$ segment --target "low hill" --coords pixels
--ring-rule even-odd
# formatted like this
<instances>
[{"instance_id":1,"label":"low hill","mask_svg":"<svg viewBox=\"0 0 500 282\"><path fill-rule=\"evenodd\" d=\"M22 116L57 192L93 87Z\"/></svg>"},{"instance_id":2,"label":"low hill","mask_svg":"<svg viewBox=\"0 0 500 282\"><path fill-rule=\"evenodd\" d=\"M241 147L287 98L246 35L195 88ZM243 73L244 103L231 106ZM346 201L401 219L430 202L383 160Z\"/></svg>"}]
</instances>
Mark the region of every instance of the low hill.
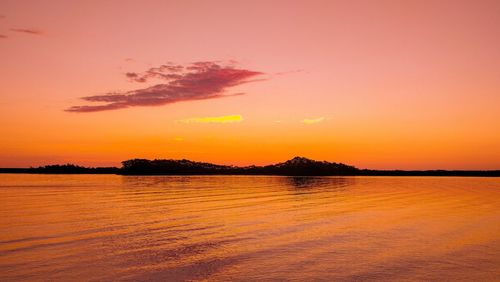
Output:
<instances>
[{"instance_id":1,"label":"low hill","mask_svg":"<svg viewBox=\"0 0 500 282\"><path fill-rule=\"evenodd\" d=\"M205 175L218 174L235 174L258 175L354 175L360 170L354 167L339 163L334 163L323 161L317 161L301 157L296 157L285 162L264 166L254 166L242 167L218 165L208 163L185 160L159 160L133 159L122 162L121 174L132 175L186 175L201 174Z\"/></svg>"},{"instance_id":2,"label":"low hill","mask_svg":"<svg viewBox=\"0 0 500 282\"><path fill-rule=\"evenodd\" d=\"M263 166L250 166L244 167L221 165L203 162L199 162L187 160L159 159L152 160L142 159L134 159L123 161L121 168L113 167L84 167L71 164L57 165L50 165L34 168L0 168L0 173L25 173L48 174L109 174L132 175L272 175L295 176L408 176L473 176L496 177L500 177L500 170L384 170L359 169L355 167L341 163L330 162L326 161L317 161L302 157L295 157L284 162Z\"/></svg>"}]
</instances>

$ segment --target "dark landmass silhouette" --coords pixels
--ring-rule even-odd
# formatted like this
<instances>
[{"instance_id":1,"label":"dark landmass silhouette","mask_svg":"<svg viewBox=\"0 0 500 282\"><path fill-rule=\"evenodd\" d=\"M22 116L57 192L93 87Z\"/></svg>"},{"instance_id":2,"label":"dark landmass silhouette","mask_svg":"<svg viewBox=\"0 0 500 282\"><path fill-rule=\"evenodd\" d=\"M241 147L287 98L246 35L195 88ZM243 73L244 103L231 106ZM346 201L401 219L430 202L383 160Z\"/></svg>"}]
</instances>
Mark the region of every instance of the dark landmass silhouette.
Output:
<instances>
[{"instance_id":1,"label":"dark landmass silhouette","mask_svg":"<svg viewBox=\"0 0 500 282\"><path fill-rule=\"evenodd\" d=\"M23 173L46 174L118 174L121 168L113 167L87 167L79 166L71 164L65 164L63 165L49 165L33 168L0 168L0 173Z\"/></svg>"},{"instance_id":2,"label":"dark landmass silhouette","mask_svg":"<svg viewBox=\"0 0 500 282\"><path fill-rule=\"evenodd\" d=\"M340 163L313 160L302 157L295 157L285 162L263 166L248 166L244 167L221 165L203 162L197 162L184 159L180 160L164 159L146 160L148 159L134 159L123 161L121 168L113 167L84 167L71 164L59 165L50 165L33 168L0 168L0 173L24 173L47 174L108 174L131 175L272 175L295 176L492 176L496 177L500 176L500 170L381 170L361 169L348 165Z\"/></svg>"},{"instance_id":3,"label":"dark landmass silhouette","mask_svg":"<svg viewBox=\"0 0 500 282\"><path fill-rule=\"evenodd\" d=\"M355 175L359 170L354 167L339 163L332 163L324 161L316 161L301 157L296 157L285 162L266 166L250 166L244 167L216 165L210 163L196 162L185 160L155 160L135 159L122 162L121 174L130 175L146 175L169 174L181 175L200 174L214 174L231 175L235 174L254 175Z\"/></svg>"}]
</instances>

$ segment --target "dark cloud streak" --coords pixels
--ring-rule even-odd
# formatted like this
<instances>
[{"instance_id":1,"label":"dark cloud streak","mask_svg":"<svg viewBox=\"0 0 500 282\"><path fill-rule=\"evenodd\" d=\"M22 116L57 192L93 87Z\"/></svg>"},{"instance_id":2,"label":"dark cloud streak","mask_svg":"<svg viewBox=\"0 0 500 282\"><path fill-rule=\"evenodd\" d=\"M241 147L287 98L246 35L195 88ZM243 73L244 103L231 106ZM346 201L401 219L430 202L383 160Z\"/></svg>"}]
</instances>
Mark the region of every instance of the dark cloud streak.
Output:
<instances>
[{"instance_id":1,"label":"dark cloud streak","mask_svg":"<svg viewBox=\"0 0 500 282\"><path fill-rule=\"evenodd\" d=\"M10 28L10 31L15 32L28 34L33 35L43 35L43 32L39 30L26 28Z\"/></svg>"},{"instance_id":2,"label":"dark cloud streak","mask_svg":"<svg viewBox=\"0 0 500 282\"><path fill-rule=\"evenodd\" d=\"M74 106L65 110L69 112L94 112L121 109L130 107L141 106L159 106L184 101L189 101L220 98L224 97L235 96L224 92L229 88L248 82L255 81L250 79L261 74L260 72L236 68L232 65L223 65L217 62L197 62L187 66L177 65L170 63L155 68L151 68L143 73L128 72L124 75L133 82L144 83L156 78L167 82L148 87L125 92L113 93L83 97L82 99L89 102L94 102L107 103L102 105L92 105ZM242 95L241 92L236 95Z\"/></svg>"}]
</instances>

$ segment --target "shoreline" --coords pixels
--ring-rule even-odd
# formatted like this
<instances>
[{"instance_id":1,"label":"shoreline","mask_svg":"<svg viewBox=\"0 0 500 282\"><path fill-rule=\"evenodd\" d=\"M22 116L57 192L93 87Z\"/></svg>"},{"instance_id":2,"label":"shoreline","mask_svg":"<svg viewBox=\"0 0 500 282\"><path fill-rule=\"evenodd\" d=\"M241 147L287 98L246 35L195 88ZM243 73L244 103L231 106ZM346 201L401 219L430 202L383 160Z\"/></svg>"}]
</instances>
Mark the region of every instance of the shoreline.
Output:
<instances>
[{"instance_id":1,"label":"shoreline","mask_svg":"<svg viewBox=\"0 0 500 282\"><path fill-rule=\"evenodd\" d=\"M246 166L242 167L238 166L222 165L204 162L191 161L186 159L177 160L169 159L156 159L152 160L144 159L131 159L122 162L122 167L85 167L72 164L54 165L48 165L39 167L19 168L0 168L0 173L52 174L106 174L147 176L160 175L244 175L249 176L253 175L270 176L429 176L500 177L500 170L452 170L438 169L416 170L386 169L388 170L366 169L362 169L341 163L314 160L302 157L295 157L284 162L261 166Z\"/></svg>"},{"instance_id":2,"label":"shoreline","mask_svg":"<svg viewBox=\"0 0 500 282\"><path fill-rule=\"evenodd\" d=\"M46 172L34 171L28 168L0 168L0 174L30 174L53 175L110 175L133 176L277 176L300 177L316 177L339 176L379 176L420 177L500 177L500 170L474 171L446 171L442 170L436 171L372 171L362 173L350 174L269 174L247 173L186 173L182 174L178 173L125 173L103 172Z\"/></svg>"}]
</instances>

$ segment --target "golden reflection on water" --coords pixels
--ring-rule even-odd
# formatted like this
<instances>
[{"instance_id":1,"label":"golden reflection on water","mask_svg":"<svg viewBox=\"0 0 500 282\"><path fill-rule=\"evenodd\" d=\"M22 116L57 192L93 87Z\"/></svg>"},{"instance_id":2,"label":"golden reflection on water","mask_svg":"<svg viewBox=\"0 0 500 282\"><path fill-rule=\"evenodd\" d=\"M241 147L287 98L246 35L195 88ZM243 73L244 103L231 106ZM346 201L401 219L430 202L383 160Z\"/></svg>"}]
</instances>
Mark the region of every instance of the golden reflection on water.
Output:
<instances>
[{"instance_id":1,"label":"golden reflection on water","mask_svg":"<svg viewBox=\"0 0 500 282\"><path fill-rule=\"evenodd\" d=\"M244 176L149 176L145 177L105 175L16 175L2 174L0 178L0 280L163 280L174 281L197 280L225 281L286 280L345 280L415 281L430 280L467 281L498 281L500 274L500 178L423 177L288 177Z\"/></svg>"}]
</instances>

